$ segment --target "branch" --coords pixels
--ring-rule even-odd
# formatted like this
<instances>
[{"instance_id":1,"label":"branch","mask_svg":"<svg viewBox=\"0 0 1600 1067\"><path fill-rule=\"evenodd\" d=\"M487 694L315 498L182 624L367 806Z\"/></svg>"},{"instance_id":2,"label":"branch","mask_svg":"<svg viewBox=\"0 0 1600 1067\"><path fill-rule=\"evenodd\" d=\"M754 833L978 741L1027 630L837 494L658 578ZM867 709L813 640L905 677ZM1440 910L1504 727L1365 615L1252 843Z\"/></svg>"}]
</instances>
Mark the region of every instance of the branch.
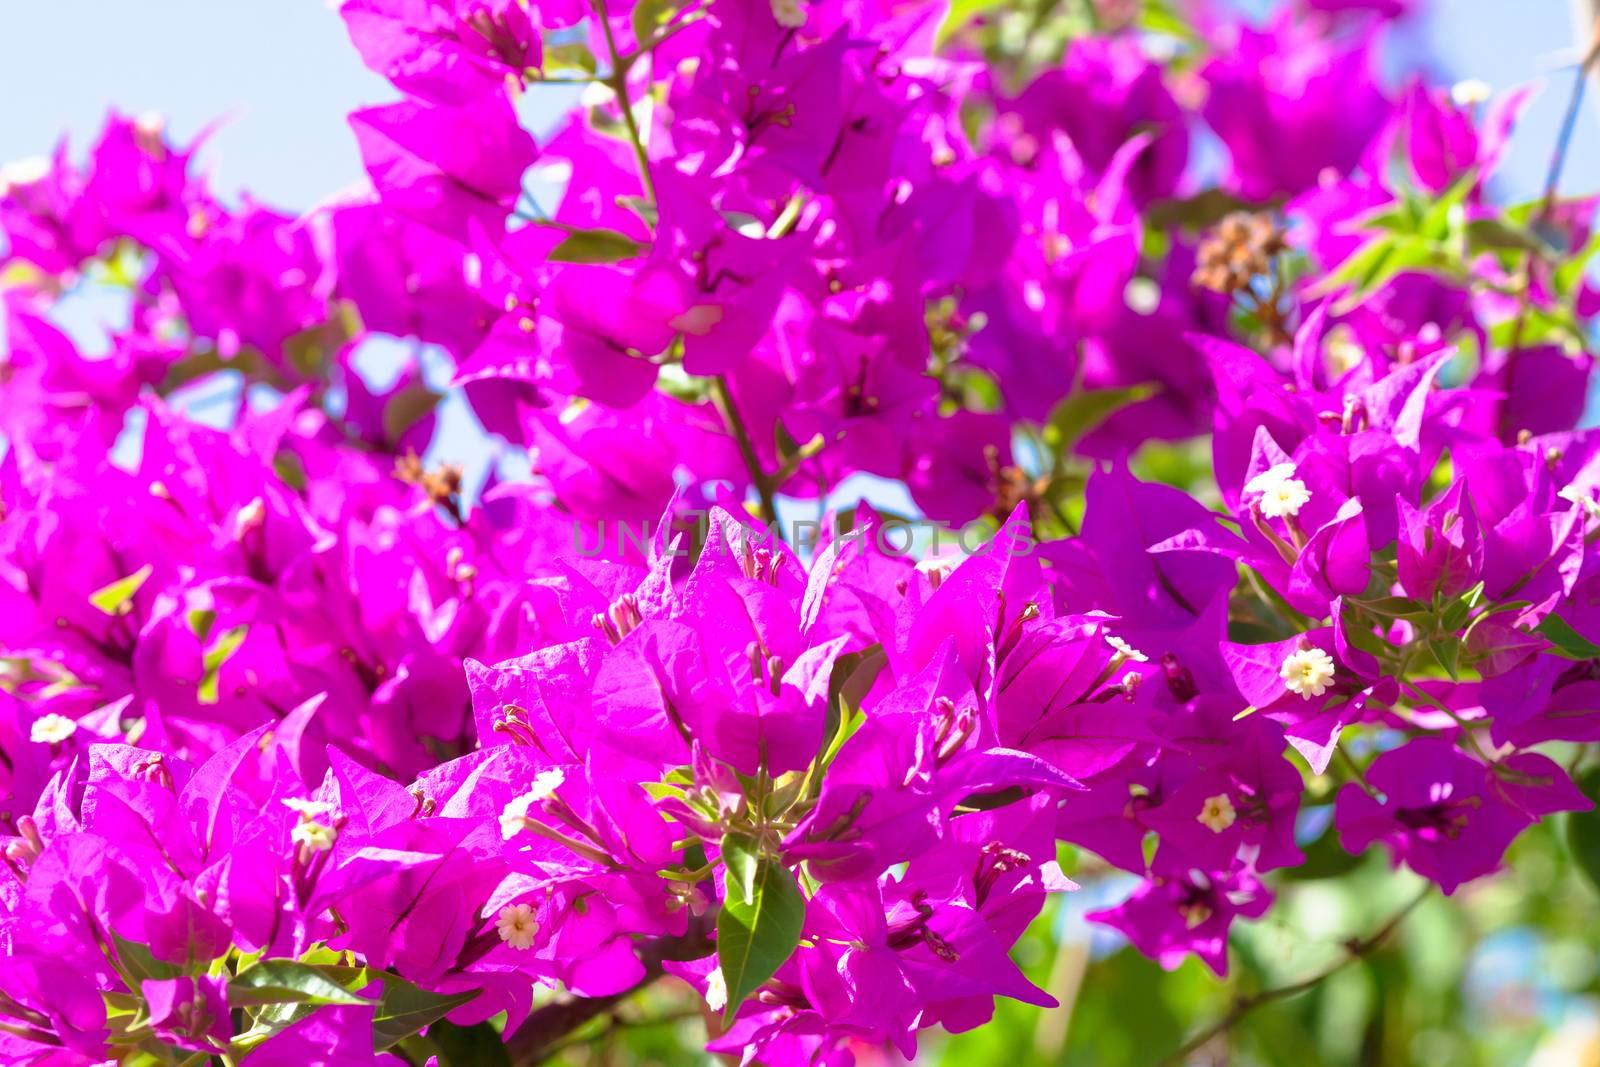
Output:
<instances>
[{"instance_id":1,"label":"branch","mask_svg":"<svg viewBox=\"0 0 1600 1067\"><path fill-rule=\"evenodd\" d=\"M782 532L778 528L774 480L764 472L747 427L736 409L730 388L725 376L718 376L712 383L712 398L725 423L734 436L741 454L760 499L761 517L775 536L782 540Z\"/></svg>"},{"instance_id":2,"label":"branch","mask_svg":"<svg viewBox=\"0 0 1600 1067\"><path fill-rule=\"evenodd\" d=\"M692 916L685 934L680 937L660 939L641 945L638 955L645 968L645 976L631 988L615 994L595 997L564 994L533 1012L505 1041L508 1057L516 1067L528 1067L541 1062L562 1048L566 1036L597 1017L611 1013L618 1004L655 982L665 974L663 962L695 960L710 954L715 949L710 934L714 920L707 916Z\"/></svg>"},{"instance_id":3,"label":"branch","mask_svg":"<svg viewBox=\"0 0 1600 1067\"><path fill-rule=\"evenodd\" d=\"M1263 1005L1308 991L1354 962L1368 956L1383 943L1430 893L1433 887L1431 883L1373 933L1364 938L1351 940L1345 944L1346 954L1341 959L1315 974L1288 984L1238 998L1226 1014L1186 1042L1181 1047L1161 1061L1158 1067L1178 1067L1190 1056L1230 1029L1252 1012Z\"/></svg>"},{"instance_id":4,"label":"branch","mask_svg":"<svg viewBox=\"0 0 1600 1067\"><path fill-rule=\"evenodd\" d=\"M1600 18L1594 24L1591 40L1578 67L1547 174L1540 206L1529 227L1537 238L1540 227L1548 221L1555 208L1559 183L1581 108L1585 84L1600 57ZM1519 306L1507 352L1505 389L1509 395L1515 372L1515 364L1522 342L1531 305L1530 293L1535 266L1542 257L1533 247L1525 255L1522 282L1518 296ZM1508 403L1502 406L1499 422L1502 439L1516 430L1508 421L1510 407Z\"/></svg>"},{"instance_id":5,"label":"branch","mask_svg":"<svg viewBox=\"0 0 1600 1067\"><path fill-rule=\"evenodd\" d=\"M601 25L609 54L610 74L602 81L610 87L616 95L622 115L639 167L641 180L647 197L652 204L657 201L649 166L648 154L630 101L627 80L631 59L625 63L618 49L610 22L605 0L594 0L594 6Z\"/></svg>"}]
</instances>

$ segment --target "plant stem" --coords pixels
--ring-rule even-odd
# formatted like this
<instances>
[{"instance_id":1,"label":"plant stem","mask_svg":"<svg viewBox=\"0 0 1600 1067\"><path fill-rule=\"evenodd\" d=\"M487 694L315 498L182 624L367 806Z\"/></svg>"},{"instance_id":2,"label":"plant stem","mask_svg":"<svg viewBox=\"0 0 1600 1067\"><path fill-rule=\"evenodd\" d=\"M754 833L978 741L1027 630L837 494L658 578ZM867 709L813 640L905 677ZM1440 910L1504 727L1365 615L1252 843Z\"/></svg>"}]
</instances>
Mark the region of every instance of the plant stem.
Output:
<instances>
[{"instance_id":1,"label":"plant stem","mask_svg":"<svg viewBox=\"0 0 1600 1067\"><path fill-rule=\"evenodd\" d=\"M1431 882L1373 933L1364 938L1353 940L1345 944L1346 954L1340 960L1312 975L1288 984L1238 998L1227 1013L1183 1044L1179 1049L1160 1061L1159 1067L1178 1067L1192 1054L1227 1032L1249 1014L1263 1005L1308 991L1354 962L1368 956L1383 943L1430 893L1433 887Z\"/></svg>"},{"instance_id":2,"label":"plant stem","mask_svg":"<svg viewBox=\"0 0 1600 1067\"><path fill-rule=\"evenodd\" d=\"M1582 103L1585 83L1600 56L1600 23L1596 24L1593 40L1578 67L1547 174L1542 200L1529 228L1539 243L1538 230L1549 218L1555 207L1559 182ZM1510 395L1517 354L1520 349L1532 304L1531 293L1534 269L1543 257L1535 248L1530 248L1525 256L1522 282L1518 296L1519 306L1507 352L1505 391ZM1510 436L1517 428L1510 425L1508 419L1510 408L1509 403L1502 406L1499 429L1503 438Z\"/></svg>"},{"instance_id":3,"label":"plant stem","mask_svg":"<svg viewBox=\"0 0 1600 1067\"><path fill-rule=\"evenodd\" d=\"M1402 673L1400 677L1402 687L1412 695L1421 699L1429 705L1447 715L1461 731L1475 754L1487 765L1495 762L1479 743L1469 723L1462 719L1456 711L1410 681L1404 678Z\"/></svg>"},{"instance_id":4,"label":"plant stem","mask_svg":"<svg viewBox=\"0 0 1600 1067\"><path fill-rule=\"evenodd\" d=\"M647 198L652 204L656 202L655 192L650 172L648 156L640 129L634 115L627 85L627 76L630 63L624 62L618 49L608 15L605 0L593 0L596 13L601 25L608 49L610 64L610 74L603 80L615 93L622 113L622 117L638 163L641 179Z\"/></svg>"},{"instance_id":5,"label":"plant stem","mask_svg":"<svg viewBox=\"0 0 1600 1067\"><path fill-rule=\"evenodd\" d=\"M778 529L774 482L763 471L750 434L734 403L731 391L725 376L718 376L712 383L712 398L724 422L732 433L760 499L761 517L773 534L782 540L782 532Z\"/></svg>"}]
</instances>

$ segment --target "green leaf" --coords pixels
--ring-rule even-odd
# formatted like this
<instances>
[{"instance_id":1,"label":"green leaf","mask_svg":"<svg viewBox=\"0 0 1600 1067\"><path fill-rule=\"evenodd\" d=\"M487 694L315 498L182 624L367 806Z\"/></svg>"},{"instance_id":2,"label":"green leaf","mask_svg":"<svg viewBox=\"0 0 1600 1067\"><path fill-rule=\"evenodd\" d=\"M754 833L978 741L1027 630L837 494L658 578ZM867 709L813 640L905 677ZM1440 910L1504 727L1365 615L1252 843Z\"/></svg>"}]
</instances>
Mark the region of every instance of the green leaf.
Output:
<instances>
[{"instance_id":1,"label":"green leaf","mask_svg":"<svg viewBox=\"0 0 1600 1067\"><path fill-rule=\"evenodd\" d=\"M945 43L968 22L980 15L1002 6L1007 0L952 0L937 33L937 42L941 45Z\"/></svg>"},{"instance_id":2,"label":"green leaf","mask_svg":"<svg viewBox=\"0 0 1600 1067\"><path fill-rule=\"evenodd\" d=\"M742 1001L775 973L798 947L806 904L791 872L773 857L758 854L742 840L736 841L731 855L724 838L724 861L728 867L724 901L717 923L717 957L727 990L725 1021L733 1019Z\"/></svg>"},{"instance_id":3,"label":"green leaf","mask_svg":"<svg viewBox=\"0 0 1600 1067\"><path fill-rule=\"evenodd\" d=\"M1574 859L1593 887L1600 891L1600 805L1585 812L1572 812L1567 815L1565 840ZM1578 784L1584 795L1592 800L1600 796L1600 769L1593 769L1584 774Z\"/></svg>"},{"instance_id":4,"label":"green leaf","mask_svg":"<svg viewBox=\"0 0 1600 1067\"><path fill-rule=\"evenodd\" d=\"M1470 220L1467 224L1466 230L1469 243L1474 250L1507 250L1533 253L1543 255L1553 255L1548 246L1532 231L1497 218L1488 217Z\"/></svg>"},{"instance_id":5,"label":"green leaf","mask_svg":"<svg viewBox=\"0 0 1600 1067\"><path fill-rule=\"evenodd\" d=\"M639 217L651 230L655 230L659 222L659 209L646 198L634 196L617 196L614 201L620 206L629 210Z\"/></svg>"},{"instance_id":6,"label":"green leaf","mask_svg":"<svg viewBox=\"0 0 1600 1067\"><path fill-rule=\"evenodd\" d=\"M1564 261L1555 269L1553 277L1557 291L1565 295L1571 293L1585 275L1590 261L1600 250L1600 234L1595 234L1578 254Z\"/></svg>"},{"instance_id":7,"label":"green leaf","mask_svg":"<svg viewBox=\"0 0 1600 1067\"><path fill-rule=\"evenodd\" d=\"M592 264L599 263L612 263L638 256L642 250L640 245L619 231L607 229L573 230L547 257L548 261Z\"/></svg>"},{"instance_id":8,"label":"green leaf","mask_svg":"<svg viewBox=\"0 0 1600 1067\"><path fill-rule=\"evenodd\" d=\"M1112 415L1123 408L1147 399L1158 391L1159 386L1147 382L1129 387L1106 389L1076 389L1057 405L1050 415L1044 431L1046 440L1058 453L1067 453L1080 440L1102 424Z\"/></svg>"},{"instance_id":9,"label":"green leaf","mask_svg":"<svg viewBox=\"0 0 1600 1067\"><path fill-rule=\"evenodd\" d=\"M228 984L228 1001L233 1006L292 1003L350 1005L368 1004L370 1001L352 992L328 976L323 969L290 959L264 959L245 969Z\"/></svg>"},{"instance_id":10,"label":"green leaf","mask_svg":"<svg viewBox=\"0 0 1600 1067\"><path fill-rule=\"evenodd\" d=\"M1466 199L1476 183L1476 171L1468 171L1447 190L1429 204L1419 223L1420 236L1436 242L1442 242L1449 238L1457 227L1465 224L1464 209Z\"/></svg>"},{"instance_id":11,"label":"green leaf","mask_svg":"<svg viewBox=\"0 0 1600 1067\"><path fill-rule=\"evenodd\" d=\"M373 1020L373 1047L375 1052L382 1052L409 1036L440 1020L452 1010L474 999L482 990L472 990L451 994L442 994L422 989L392 974L376 973L372 975L383 981L383 993Z\"/></svg>"},{"instance_id":12,"label":"green leaf","mask_svg":"<svg viewBox=\"0 0 1600 1067\"><path fill-rule=\"evenodd\" d=\"M1447 603L1440 617L1442 629L1451 633L1459 631L1466 623L1482 597L1485 586L1481 581L1473 587Z\"/></svg>"},{"instance_id":13,"label":"green leaf","mask_svg":"<svg viewBox=\"0 0 1600 1067\"><path fill-rule=\"evenodd\" d=\"M542 69L547 72L576 71L588 76L593 76L597 70L597 64L594 56L588 45L581 41L566 42L568 43L546 45L542 52Z\"/></svg>"},{"instance_id":14,"label":"green leaf","mask_svg":"<svg viewBox=\"0 0 1600 1067\"><path fill-rule=\"evenodd\" d=\"M398 442L405 432L433 411L442 399L442 395L419 383L415 384L398 392L386 400L382 413L382 423L385 437L390 443Z\"/></svg>"},{"instance_id":15,"label":"green leaf","mask_svg":"<svg viewBox=\"0 0 1600 1067\"><path fill-rule=\"evenodd\" d=\"M829 690L829 709L825 734L825 746L816 765L816 778L811 784L819 788L821 775L843 745L859 728L865 718L861 705L888 661L880 644L858 652L841 656L835 664Z\"/></svg>"},{"instance_id":16,"label":"green leaf","mask_svg":"<svg viewBox=\"0 0 1600 1067\"><path fill-rule=\"evenodd\" d=\"M277 453L273 458L272 464L274 472L284 484L297 492L304 492L308 482L304 464L297 454L284 450Z\"/></svg>"},{"instance_id":17,"label":"green leaf","mask_svg":"<svg viewBox=\"0 0 1600 1067\"><path fill-rule=\"evenodd\" d=\"M1385 618L1393 619L1426 620L1432 616L1431 610L1425 605L1410 598L1399 596L1385 596L1374 598L1347 598L1356 606Z\"/></svg>"},{"instance_id":18,"label":"green leaf","mask_svg":"<svg viewBox=\"0 0 1600 1067\"><path fill-rule=\"evenodd\" d=\"M668 0L639 0L632 13L632 27L636 43L642 48L648 47L659 29L669 20L676 10L675 5Z\"/></svg>"},{"instance_id":19,"label":"green leaf","mask_svg":"<svg viewBox=\"0 0 1600 1067\"><path fill-rule=\"evenodd\" d=\"M132 599L153 573L153 565L147 564L128 576L113 582L91 593L89 599L91 604L106 615L115 616L122 616L132 612Z\"/></svg>"},{"instance_id":20,"label":"green leaf","mask_svg":"<svg viewBox=\"0 0 1600 1067\"><path fill-rule=\"evenodd\" d=\"M759 842L754 838L744 834L730 833L723 836L720 845L721 857L727 872L727 878L738 887L743 898L748 899L754 894L756 876L760 861Z\"/></svg>"},{"instance_id":21,"label":"green leaf","mask_svg":"<svg viewBox=\"0 0 1600 1067\"><path fill-rule=\"evenodd\" d=\"M427 1036L436 1050L439 1058L439 1067L511 1067L511 1062L500 1033L487 1021L466 1028L442 1019L429 1026Z\"/></svg>"},{"instance_id":22,"label":"green leaf","mask_svg":"<svg viewBox=\"0 0 1600 1067\"><path fill-rule=\"evenodd\" d=\"M1573 660L1584 661L1600 658L1600 647L1590 642L1579 634L1568 624L1558 616L1549 614L1535 631L1551 643L1556 654Z\"/></svg>"},{"instance_id":23,"label":"green leaf","mask_svg":"<svg viewBox=\"0 0 1600 1067\"><path fill-rule=\"evenodd\" d=\"M113 932L111 935L118 959L124 970L140 981L148 979L167 979L176 977L182 974L182 969L175 965L155 958L147 946L128 941Z\"/></svg>"},{"instance_id":24,"label":"green leaf","mask_svg":"<svg viewBox=\"0 0 1600 1067\"><path fill-rule=\"evenodd\" d=\"M1309 291L1312 296L1324 296L1344 286L1348 286L1359 291L1372 284L1374 278L1378 277L1400 238L1390 233L1382 233L1371 238L1330 272Z\"/></svg>"},{"instance_id":25,"label":"green leaf","mask_svg":"<svg viewBox=\"0 0 1600 1067\"><path fill-rule=\"evenodd\" d=\"M196 608L190 610L185 617L191 631L201 643L206 641L217 618L216 612L208 608Z\"/></svg>"},{"instance_id":26,"label":"green leaf","mask_svg":"<svg viewBox=\"0 0 1600 1067\"><path fill-rule=\"evenodd\" d=\"M1312 295L1324 296L1348 285L1352 293L1340 305L1346 308L1359 302L1359 298L1399 274L1439 266L1443 258L1435 242L1422 237L1381 235L1373 238L1312 289Z\"/></svg>"},{"instance_id":27,"label":"green leaf","mask_svg":"<svg viewBox=\"0 0 1600 1067\"><path fill-rule=\"evenodd\" d=\"M1461 643L1454 635L1443 637L1428 637L1426 643L1434 658L1453 680L1458 680L1459 663Z\"/></svg>"},{"instance_id":28,"label":"green leaf","mask_svg":"<svg viewBox=\"0 0 1600 1067\"><path fill-rule=\"evenodd\" d=\"M1236 197L1219 189L1211 189L1186 198L1163 199L1152 202L1145 210L1144 219L1147 230L1154 232L1163 232L1181 228L1196 231L1211 228L1231 213L1245 209L1250 205Z\"/></svg>"},{"instance_id":29,"label":"green leaf","mask_svg":"<svg viewBox=\"0 0 1600 1067\"><path fill-rule=\"evenodd\" d=\"M198 688L198 701L203 704L216 704L219 699L219 669L242 645L249 631L249 624L241 624L222 633L214 644L204 653L203 662L205 672Z\"/></svg>"}]
</instances>

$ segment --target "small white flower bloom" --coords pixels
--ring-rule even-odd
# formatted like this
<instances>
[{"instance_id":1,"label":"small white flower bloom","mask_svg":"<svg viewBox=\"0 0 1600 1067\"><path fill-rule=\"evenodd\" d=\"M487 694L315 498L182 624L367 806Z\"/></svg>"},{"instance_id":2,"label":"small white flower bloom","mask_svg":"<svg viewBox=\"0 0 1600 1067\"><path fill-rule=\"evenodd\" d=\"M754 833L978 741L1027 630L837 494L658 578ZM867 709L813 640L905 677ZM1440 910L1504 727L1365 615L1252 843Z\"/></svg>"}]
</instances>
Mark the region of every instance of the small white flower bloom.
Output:
<instances>
[{"instance_id":1,"label":"small white flower bloom","mask_svg":"<svg viewBox=\"0 0 1600 1067\"><path fill-rule=\"evenodd\" d=\"M521 832L527 820L528 812L534 802L531 794L525 794L514 798L506 805L499 818L503 839L510 840Z\"/></svg>"},{"instance_id":2,"label":"small white flower bloom","mask_svg":"<svg viewBox=\"0 0 1600 1067\"><path fill-rule=\"evenodd\" d=\"M300 817L300 821L312 821L320 816L332 813L336 809L332 803L304 798L281 798L284 806L296 812Z\"/></svg>"},{"instance_id":3,"label":"small white flower bloom","mask_svg":"<svg viewBox=\"0 0 1600 1067\"><path fill-rule=\"evenodd\" d=\"M1119 637L1108 633L1104 635L1106 641L1115 652L1125 660L1130 660L1138 662L1148 662L1148 655L1131 647L1126 641Z\"/></svg>"},{"instance_id":4,"label":"small white flower bloom","mask_svg":"<svg viewBox=\"0 0 1600 1067\"><path fill-rule=\"evenodd\" d=\"M333 827L310 820L302 820L295 825L291 832L291 841L298 846L304 846L314 852L326 852L331 850L337 840L338 834Z\"/></svg>"},{"instance_id":5,"label":"small white flower bloom","mask_svg":"<svg viewBox=\"0 0 1600 1067\"><path fill-rule=\"evenodd\" d=\"M705 995L705 1004L713 1011L722 1011L727 1005L727 988L723 973L718 966L707 975L707 989Z\"/></svg>"},{"instance_id":6,"label":"small white flower bloom","mask_svg":"<svg viewBox=\"0 0 1600 1067\"><path fill-rule=\"evenodd\" d=\"M1286 479L1263 495L1260 500L1260 505L1263 515L1269 518L1294 517L1311 498L1311 494L1303 482L1296 479Z\"/></svg>"},{"instance_id":7,"label":"small white flower bloom","mask_svg":"<svg viewBox=\"0 0 1600 1067\"><path fill-rule=\"evenodd\" d=\"M1467 107L1486 102L1492 97L1493 89L1487 82L1477 79L1466 79L1457 82L1451 87L1450 94L1453 103L1460 107Z\"/></svg>"},{"instance_id":8,"label":"small white flower bloom","mask_svg":"<svg viewBox=\"0 0 1600 1067\"><path fill-rule=\"evenodd\" d=\"M961 561L959 557L949 554L941 554L928 557L916 563L915 569L926 577L934 590L939 589L945 579L949 578L954 572Z\"/></svg>"},{"instance_id":9,"label":"small white flower bloom","mask_svg":"<svg viewBox=\"0 0 1600 1067\"><path fill-rule=\"evenodd\" d=\"M1600 503L1591 494L1569 484L1558 492L1558 496L1572 503L1581 505L1587 519L1595 519L1600 518Z\"/></svg>"},{"instance_id":10,"label":"small white flower bloom","mask_svg":"<svg viewBox=\"0 0 1600 1067\"><path fill-rule=\"evenodd\" d=\"M1259 495L1258 505L1263 515L1269 518L1278 518L1296 515L1311 498L1311 494L1303 481L1295 478L1296 466L1292 463L1281 463L1272 467L1249 480L1244 487L1245 493Z\"/></svg>"},{"instance_id":11,"label":"small white flower bloom","mask_svg":"<svg viewBox=\"0 0 1600 1067\"><path fill-rule=\"evenodd\" d=\"M1237 817L1236 811L1228 795L1224 793L1206 798L1196 820L1215 833L1221 833L1233 825Z\"/></svg>"},{"instance_id":12,"label":"small white flower bloom","mask_svg":"<svg viewBox=\"0 0 1600 1067\"><path fill-rule=\"evenodd\" d=\"M55 713L48 713L37 720L30 726L30 740L35 743L54 744L64 742L76 733L77 721Z\"/></svg>"},{"instance_id":13,"label":"small white flower bloom","mask_svg":"<svg viewBox=\"0 0 1600 1067\"><path fill-rule=\"evenodd\" d=\"M514 837L524 828L530 810L536 805L552 797L565 780L565 773L560 768L553 768L537 773L531 790L514 798L506 805L500 817L500 826L504 840L509 840Z\"/></svg>"},{"instance_id":14,"label":"small white flower bloom","mask_svg":"<svg viewBox=\"0 0 1600 1067\"><path fill-rule=\"evenodd\" d=\"M1293 478L1298 471L1293 461L1277 464L1249 479L1243 487L1243 491L1247 494L1257 494L1266 492L1271 487L1284 480Z\"/></svg>"},{"instance_id":15,"label":"small white flower bloom","mask_svg":"<svg viewBox=\"0 0 1600 1067\"><path fill-rule=\"evenodd\" d=\"M234 518L234 540L241 540L264 523L267 511L264 499L257 497L239 508Z\"/></svg>"},{"instance_id":16,"label":"small white flower bloom","mask_svg":"<svg viewBox=\"0 0 1600 1067\"><path fill-rule=\"evenodd\" d=\"M506 906L499 911L496 922L496 930L501 940L514 949L520 951L530 949L539 928L533 909L528 904L515 904Z\"/></svg>"},{"instance_id":17,"label":"small white flower bloom","mask_svg":"<svg viewBox=\"0 0 1600 1067\"><path fill-rule=\"evenodd\" d=\"M1335 674L1334 662L1327 652L1317 647L1311 647L1291 652L1285 659L1279 673L1289 691L1300 695L1306 700L1323 694L1333 681Z\"/></svg>"},{"instance_id":18,"label":"small white flower bloom","mask_svg":"<svg viewBox=\"0 0 1600 1067\"><path fill-rule=\"evenodd\" d=\"M1124 290L1124 302L1129 309L1140 315L1150 315L1156 311L1160 302L1161 290L1158 284L1150 279L1136 276L1126 284Z\"/></svg>"},{"instance_id":19,"label":"small white flower bloom","mask_svg":"<svg viewBox=\"0 0 1600 1067\"><path fill-rule=\"evenodd\" d=\"M559 768L551 768L540 772L536 775L532 789L528 795L538 802L552 797L565 780L564 771Z\"/></svg>"},{"instance_id":20,"label":"small white flower bloom","mask_svg":"<svg viewBox=\"0 0 1600 1067\"><path fill-rule=\"evenodd\" d=\"M792 29L802 28L806 22L806 15L805 10L800 0L771 0L771 8L775 19L780 26Z\"/></svg>"}]
</instances>

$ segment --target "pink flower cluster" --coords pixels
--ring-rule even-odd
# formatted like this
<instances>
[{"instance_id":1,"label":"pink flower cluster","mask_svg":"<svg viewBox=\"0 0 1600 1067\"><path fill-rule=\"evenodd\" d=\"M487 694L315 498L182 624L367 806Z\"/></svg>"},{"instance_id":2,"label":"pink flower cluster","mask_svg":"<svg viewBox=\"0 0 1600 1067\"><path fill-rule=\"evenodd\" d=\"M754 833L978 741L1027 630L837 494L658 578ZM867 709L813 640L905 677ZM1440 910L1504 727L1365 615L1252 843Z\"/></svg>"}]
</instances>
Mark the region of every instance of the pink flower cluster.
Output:
<instances>
[{"instance_id":1,"label":"pink flower cluster","mask_svg":"<svg viewBox=\"0 0 1600 1067\"><path fill-rule=\"evenodd\" d=\"M340 10L360 57L404 95L349 116L370 184L298 216L217 198L157 121L112 116L89 152L0 170L6 356L0 358L0 1057L9 1063L200 1062L463 1065L470 1036L530 1064L619 996L671 974L704 996L711 1049L774 1065L847 1062L870 1045L915 1052L920 1030L984 1025L998 996L1051 1005L1007 954L1050 895L1075 888L1056 861L1063 841L1139 878L1131 898L1094 916L1167 966L1195 954L1223 973L1231 924L1270 908L1269 872L1298 865L1323 826L1356 854L1374 845L1447 892L1496 869L1513 838L1544 815L1591 806L1559 762L1600 730L1600 435L1583 429L1591 201L1504 210L1485 191L1525 97L1378 83L1373 56L1399 4L1303 3L1259 27L1205 9L1179 45L1097 3L1101 25L1041 65L1004 52L989 25L916 0L346 0ZM884 551L884 515L844 483L902 485L925 519L994 531L977 553ZM459 394L498 448L532 457L531 478L498 469L482 487L437 460L436 407ZM118 287L129 311L100 352L82 352L53 318L58 300L85 284ZM540 144L518 122L520 100L581 88L575 107ZM238 401L219 429L185 413L196 388L233 380ZM830 516L812 553L772 535L780 508ZM411 351L384 389L363 373L385 335ZM1179 486L1133 474L1174 469L1206 433L1211 457ZM593 525L649 527L648 536L578 552ZM449 357L448 390L423 369L427 351ZM529 190L556 172L566 185L550 205ZM1193 146L1207 135L1226 148L1223 168Z\"/></svg>"}]
</instances>

